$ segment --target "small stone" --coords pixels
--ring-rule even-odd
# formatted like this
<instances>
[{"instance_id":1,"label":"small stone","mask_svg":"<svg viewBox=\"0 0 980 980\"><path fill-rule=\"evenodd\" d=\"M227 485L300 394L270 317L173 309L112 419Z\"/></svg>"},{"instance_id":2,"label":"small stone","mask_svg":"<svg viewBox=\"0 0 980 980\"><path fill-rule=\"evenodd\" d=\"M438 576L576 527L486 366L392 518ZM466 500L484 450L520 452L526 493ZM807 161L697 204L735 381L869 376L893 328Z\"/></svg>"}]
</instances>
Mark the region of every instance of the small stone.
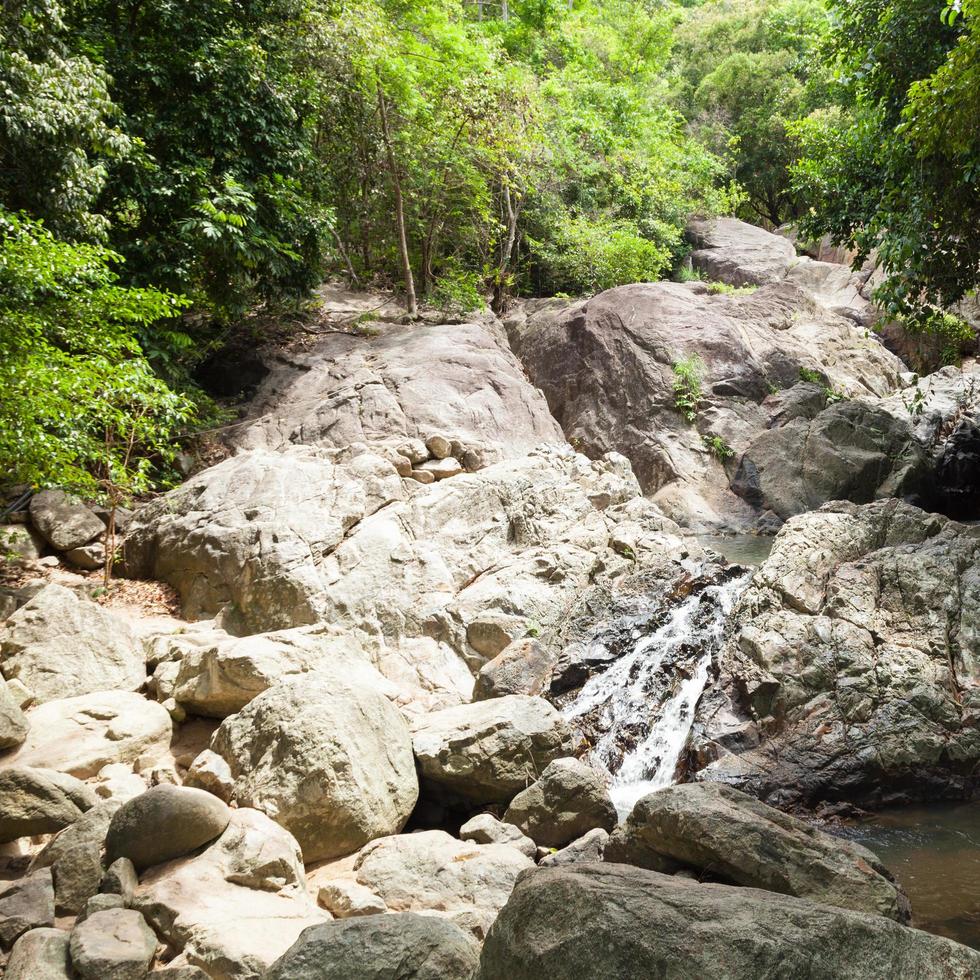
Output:
<instances>
[{"instance_id":1,"label":"small stone","mask_svg":"<svg viewBox=\"0 0 980 980\"><path fill-rule=\"evenodd\" d=\"M605 845L609 838L609 834L604 828L595 828L562 849L550 853L539 861L542 868L569 864L602 862Z\"/></svg>"},{"instance_id":2,"label":"small stone","mask_svg":"<svg viewBox=\"0 0 980 980\"><path fill-rule=\"evenodd\" d=\"M425 484L431 484L435 482L435 476L431 471L420 469L413 469L411 472L410 477L420 483Z\"/></svg>"},{"instance_id":3,"label":"small stone","mask_svg":"<svg viewBox=\"0 0 980 980\"><path fill-rule=\"evenodd\" d=\"M60 561L58 557L54 555L50 555L41 558L37 561L37 565L46 568L55 568L60 565Z\"/></svg>"},{"instance_id":4,"label":"small stone","mask_svg":"<svg viewBox=\"0 0 980 980\"><path fill-rule=\"evenodd\" d=\"M432 460L420 464L419 471L432 473L436 481L457 475L463 472L463 468L459 461L453 457L449 457Z\"/></svg>"},{"instance_id":5,"label":"small stone","mask_svg":"<svg viewBox=\"0 0 980 980\"><path fill-rule=\"evenodd\" d=\"M61 930L49 927L33 929L23 933L13 946L4 974L4 980L72 980L69 955L69 934Z\"/></svg>"},{"instance_id":6,"label":"small stone","mask_svg":"<svg viewBox=\"0 0 980 980\"><path fill-rule=\"evenodd\" d=\"M75 921L77 925L83 921L94 913L108 910L126 908L126 903L121 895L113 894L102 894L101 893L90 897L86 902L84 908Z\"/></svg>"},{"instance_id":7,"label":"small stone","mask_svg":"<svg viewBox=\"0 0 980 980\"><path fill-rule=\"evenodd\" d=\"M229 765L221 756L209 749L204 749L192 762L184 779L185 786L204 790L214 795L226 803L230 801L234 791L235 781Z\"/></svg>"},{"instance_id":8,"label":"small stone","mask_svg":"<svg viewBox=\"0 0 980 980\"><path fill-rule=\"evenodd\" d=\"M130 905L139 883L138 875L132 861L122 856L110 864L103 877L100 886L100 893L120 896L126 906Z\"/></svg>"},{"instance_id":9,"label":"small stone","mask_svg":"<svg viewBox=\"0 0 980 980\"><path fill-rule=\"evenodd\" d=\"M169 713L173 722L180 724L187 719L186 711L178 703L173 697L163 700L162 705Z\"/></svg>"},{"instance_id":10,"label":"small stone","mask_svg":"<svg viewBox=\"0 0 980 980\"><path fill-rule=\"evenodd\" d=\"M80 980L144 980L156 950L157 943L155 935L138 911L127 909L109 909L94 913L73 928L70 939L70 954L73 967Z\"/></svg>"},{"instance_id":11,"label":"small stone","mask_svg":"<svg viewBox=\"0 0 980 980\"><path fill-rule=\"evenodd\" d=\"M55 550L64 552L80 547L101 536L105 530L103 523L91 510L61 490L43 490L31 498L29 509L33 525Z\"/></svg>"},{"instance_id":12,"label":"small stone","mask_svg":"<svg viewBox=\"0 0 980 980\"><path fill-rule=\"evenodd\" d=\"M55 909L54 890L51 869L42 869L26 877L7 884L0 893L0 946L8 950L21 935L31 929L54 925Z\"/></svg>"},{"instance_id":13,"label":"small stone","mask_svg":"<svg viewBox=\"0 0 980 980\"><path fill-rule=\"evenodd\" d=\"M216 797L202 790L160 784L123 804L111 820L105 843L106 861L113 862L122 857L129 857L138 871L186 854L217 838L227 826L232 814L227 805Z\"/></svg>"},{"instance_id":14,"label":"small stone","mask_svg":"<svg viewBox=\"0 0 980 980\"><path fill-rule=\"evenodd\" d=\"M473 817L460 828L459 836L461 840L471 841L480 844L500 843L512 846L531 859L535 859L537 850L535 843L515 826L498 820L490 814L484 813Z\"/></svg>"},{"instance_id":15,"label":"small stone","mask_svg":"<svg viewBox=\"0 0 980 980\"><path fill-rule=\"evenodd\" d=\"M318 904L339 919L383 913L388 911L387 905L383 899L371 890L355 881L347 879L338 879L325 882L320 888L318 894Z\"/></svg>"},{"instance_id":16,"label":"small stone","mask_svg":"<svg viewBox=\"0 0 980 980\"><path fill-rule=\"evenodd\" d=\"M427 439L425 444L432 456L436 459L443 459L449 457L452 451L452 446L451 441L442 435L434 434Z\"/></svg>"},{"instance_id":17,"label":"small stone","mask_svg":"<svg viewBox=\"0 0 980 980\"><path fill-rule=\"evenodd\" d=\"M471 473L479 471L486 465L482 454L478 451L474 449L466 449L457 457L466 471Z\"/></svg>"},{"instance_id":18,"label":"small stone","mask_svg":"<svg viewBox=\"0 0 980 980\"><path fill-rule=\"evenodd\" d=\"M397 453L407 458L410 462L414 464L423 462L429 458L429 452L424 444L419 440L413 439L400 444L397 448Z\"/></svg>"},{"instance_id":19,"label":"small stone","mask_svg":"<svg viewBox=\"0 0 980 980\"><path fill-rule=\"evenodd\" d=\"M77 568L88 571L93 571L103 568L105 564L105 549L101 542L91 544L69 550L65 554L66 560Z\"/></svg>"},{"instance_id":20,"label":"small stone","mask_svg":"<svg viewBox=\"0 0 980 980\"><path fill-rule=\"evenodd\" d=\"M413 463L408 457L404 456L399 453L394 455L393 463L398 474L402 477L410 477L413 467Z\"/></svg>"}]
</instances>

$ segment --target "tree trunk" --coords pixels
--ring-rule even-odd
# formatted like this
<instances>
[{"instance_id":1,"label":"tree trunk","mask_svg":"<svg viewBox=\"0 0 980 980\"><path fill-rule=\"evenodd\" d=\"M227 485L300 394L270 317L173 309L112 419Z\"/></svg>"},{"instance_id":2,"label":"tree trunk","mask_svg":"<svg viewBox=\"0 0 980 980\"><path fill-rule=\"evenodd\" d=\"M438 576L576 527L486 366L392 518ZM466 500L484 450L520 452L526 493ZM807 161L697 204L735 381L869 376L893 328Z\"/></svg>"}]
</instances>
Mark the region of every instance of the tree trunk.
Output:
<instances>
[{"instance_id":1,"label":"tree trunk","mask_svg":"<svg viewBox=\"0 0 980 980\"><path fill-rule=\"evenodd\" d=\"M506 294L506 277L512 257L516 236L518 219L521 206L519 202L515 208L509 187L504 184L503 191L503 199L507 214L507 237L502 247L491 306L494 312L499 314L503 311Z\"/></svg>"},{"instance_id":2,"label":"tree trunk","mask_svg":"<svg viewBox=\"0 0 980 980\"><path fill-rule=\"evenodd\" d=\"M399 246L406 297L406 310L410 317L417 318L417 302L406 232L403 199L400 180L390 136L385 99L379 85L378 94L378 104L382 127L382 133L385 146L387 161L394 192Z\"/></svg>"}]
</instances>

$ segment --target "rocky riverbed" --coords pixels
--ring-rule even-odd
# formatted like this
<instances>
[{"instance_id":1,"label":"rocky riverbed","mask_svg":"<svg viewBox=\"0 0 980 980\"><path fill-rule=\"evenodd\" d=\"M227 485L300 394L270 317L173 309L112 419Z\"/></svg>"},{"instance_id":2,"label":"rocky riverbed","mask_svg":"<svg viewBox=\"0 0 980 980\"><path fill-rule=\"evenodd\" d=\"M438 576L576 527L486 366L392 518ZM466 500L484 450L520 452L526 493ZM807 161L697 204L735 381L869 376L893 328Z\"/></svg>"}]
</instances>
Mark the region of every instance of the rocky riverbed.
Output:
<instances>
[{"instance_id":1,"label":"rocky riverbed","mask_svg":"<svg viewBox=\"0 0 980 980\"><path fill-rule=\"evenodd\" d=\"M930 924L874 850L817 829L809 814L974 795L980 758L980 527L980 466L973 437L980 422L980 372L972 362L918 379L875 337L864 277L798 255L784 239L727 219L692 226L695 268L738 291L720 291L703 282L635 284L582 301L541 301L462 324L384 320L264 353L257 390L227 434L227 457L119 521L126 587L105 596L94 572L105 547L105 514L52 490L9 502L5 546L18 554L16 578L0 592L0 948L10 980L404 978L439 980L637 977L980 977L980 952L913 927ZM701 365L694 417L678 409L675 364ZM355 300L325 288L324 323ZM148 610L148 593L170 602Z\"/></svg>"}]
</instances>

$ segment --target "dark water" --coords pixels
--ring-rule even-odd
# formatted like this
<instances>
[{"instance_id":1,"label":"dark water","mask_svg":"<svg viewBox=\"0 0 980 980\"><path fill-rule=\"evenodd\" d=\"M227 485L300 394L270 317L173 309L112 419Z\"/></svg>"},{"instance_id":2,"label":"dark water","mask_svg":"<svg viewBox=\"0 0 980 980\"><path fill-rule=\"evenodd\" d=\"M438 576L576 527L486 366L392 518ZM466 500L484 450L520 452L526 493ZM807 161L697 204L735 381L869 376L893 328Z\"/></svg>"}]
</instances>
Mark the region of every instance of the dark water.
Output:
<instances>
[{"instance_id":1,"label":"dark water","mask_svg":"<svg viewBox=\"0 0 980 980\"><path fill-rule=\"evenodd\" d=\"M979 802L929 805L881 812L841 833L874 851L904 887L911 900L914 926L980 949L980 806Z\"/></svg>"},{"instance_id":2,"label":"dark water","mask_svg":"<svg viewBox=\"0 0 980 980\"><path fill-rule=\"evenodd\" d=\"M766 535L740 534L732 535L704 534L698 536L699 543L704 547L713 550L730 562L747 566L757 566L767 559L773 545L774 537Z\"/></svg>"}]
</instances>

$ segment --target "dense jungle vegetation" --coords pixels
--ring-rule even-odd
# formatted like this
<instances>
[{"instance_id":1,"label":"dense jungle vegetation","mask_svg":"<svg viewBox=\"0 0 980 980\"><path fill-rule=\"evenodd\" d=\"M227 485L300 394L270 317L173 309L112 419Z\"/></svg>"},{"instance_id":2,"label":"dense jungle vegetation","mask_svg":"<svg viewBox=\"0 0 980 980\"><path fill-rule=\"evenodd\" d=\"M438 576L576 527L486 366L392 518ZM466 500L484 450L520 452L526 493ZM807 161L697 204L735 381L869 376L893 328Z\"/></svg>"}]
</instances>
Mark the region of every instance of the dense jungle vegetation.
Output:
<instances>
[{"instance_id":1,"label":"dense jungle vegetation","mask_svg":"<svg viewBox=\"0 0 980 980\"><path fill-rule=\"evenodd\" d=\"M400 291L411 315L422 302L445 309L503 308L511 295L588 294L622 283L676 275L685 254L683 228L690 215L731 213L768 227L798 221L806 237L828 236L864 257L876 251L889 273L877 292L883 310L929 328L980 276L980 0L703 0L348 0L4 0L0 7L0 460L9 482L137 492L164 480L177 437L212 418L212 409L190 380L192 368L251 312L295 308L326 275Z\"/></svg>"}]
</instances>

